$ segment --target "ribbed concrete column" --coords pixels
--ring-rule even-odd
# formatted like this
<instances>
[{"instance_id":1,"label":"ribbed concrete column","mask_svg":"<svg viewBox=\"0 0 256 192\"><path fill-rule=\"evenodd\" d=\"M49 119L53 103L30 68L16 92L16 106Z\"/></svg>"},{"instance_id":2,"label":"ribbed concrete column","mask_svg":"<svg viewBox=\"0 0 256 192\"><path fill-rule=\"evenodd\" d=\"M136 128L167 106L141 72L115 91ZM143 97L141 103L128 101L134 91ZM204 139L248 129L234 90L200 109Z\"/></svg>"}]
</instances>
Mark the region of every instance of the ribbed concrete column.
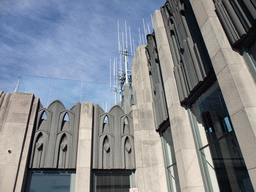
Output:
<instances>
[{"instance_id":1,"label":"ribbed concrete column","mask_svg":"<svg viewBox=\"0 0 256 192\"><path fill-rule=\"evenodd\" d=\"M135 181L135 185L139 191L144 192L154 192L156 191L167 192L167 185L161 141L159 134L155 130L152 102L153 102L148 69L147 65L147 61L145 51L145 46L140 46L137 50L134 58L132 63L133 85L136 91L136 96L137 102L136 106L133 106L132 109L134 128L134 138L135 154L136 164Z\"/></svg>"},{"instance_id":2,"label":"ribbed concrete column","mask_svg":"<svg viewBox=\"0 0 256 192\"><path fill-rule=\"evenodd\" d=\"M170 49L168 42L164 25L160 11L157 10L154 15L153 20L154 28L158 50L165 91L169 115L171 131L172 131L174 147L177 165L180 182L181 191L185 192L186 191L192 192L192 191L196 192L205 191L201 173L195 145L191 127L188 114L186 110L180 105L176 83L173 71L174 66Z\"/></svg>"},{"instance_id":3,"label":"ribbed concrete column","mask_svg":"<svg viewBox=\"0 0 256 192\"><path fill-rule=\"evenodd\" d=\"M218 82L224 97L231 119L241 150L252 182L255 190L256 190L256 123L255 117L256 111L256 87L255 82L243 57L232 49L215 12L214 4L212 0L190 0L193 9L198 22L211 59L213 64L214 70L216 74Z\"/></svg>"},{"instance_id":4,"label":"ribbed concrete column","mask_svg":"<svg viewBox=\"0 0 256 192\"><path fill-rule=\"evenodd\" d=\"M76 175L75 192L90 192L91 166L91 160L92 136L93 108L93 104L90 102L83 102L81 106L80 120L79 133L77 155Z\"/></svg>"},{"instance_id":5,"label":"ribbed concrete column","mask_svg":"<svg viewBox=\"0 0 256 192\"><path fill-rule=\"evenodd\" d=\"M0 191L21 191L26 173L26 169L28 160L28 154L32 131L34 124L39 101L37 97L36 99L33 94L19 93L14 93L8 98L3 98L2 104L5 104L5 110L2 127L0 131ZM5 102L5 99L8 99L8 102ZM8 94L0 96L8 96Z\"/></svg>"}]
</instances>

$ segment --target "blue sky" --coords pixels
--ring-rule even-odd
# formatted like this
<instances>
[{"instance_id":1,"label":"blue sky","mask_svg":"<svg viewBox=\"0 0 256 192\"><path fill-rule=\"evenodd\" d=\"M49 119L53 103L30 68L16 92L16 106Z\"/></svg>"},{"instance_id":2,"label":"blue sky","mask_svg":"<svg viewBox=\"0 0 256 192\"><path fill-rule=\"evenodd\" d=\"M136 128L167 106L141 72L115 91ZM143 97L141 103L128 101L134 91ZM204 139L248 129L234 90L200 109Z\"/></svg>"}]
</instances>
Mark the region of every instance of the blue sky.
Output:
<instances>
[{"instance_id":1,"label":"blue sky","mask_svg":"<svg viewBox=\"0 0 256 192\"><path fill-rule=\"evenodd\" d=\"M109 81L109 60L118 57L117 30L117 20L120 20L120 31L124 29L124 21L130 26L132 39L137 47L139 43L139 36L138 27L143 31L142 17L145 19L146 27L148 23L152 32L151 14L152 16L155 10L160 8L165 2L164 0L58 0L0 0L0 7L0 90L7 92L14 92L19 76L28 75L74 80L107 84ZM129 61L131 64L132 57Z\"/></svg>"}]
</instances>

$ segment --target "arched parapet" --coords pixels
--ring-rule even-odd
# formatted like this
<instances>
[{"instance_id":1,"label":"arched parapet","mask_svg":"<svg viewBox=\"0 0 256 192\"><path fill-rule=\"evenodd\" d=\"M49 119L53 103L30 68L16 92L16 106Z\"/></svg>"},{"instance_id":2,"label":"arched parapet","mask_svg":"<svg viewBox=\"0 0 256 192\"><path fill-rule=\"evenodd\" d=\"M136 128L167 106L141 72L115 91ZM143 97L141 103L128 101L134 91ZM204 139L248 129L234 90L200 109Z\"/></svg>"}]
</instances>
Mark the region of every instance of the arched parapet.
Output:
<instances>
[{"instance_id":1,"label":"arched parapet","mask_svg":"<svg viewBox=\"0 0 256 192\"><path fill-rule=\"evenodd\" d=\"M129 135L123 135L121 138L121 157L122 161L121 165L123 169L135 169L135 161L134 144L134 140L133 136Z\"/></svg>"},{"instance_id":2,"label":"arched parapet","mask_svg":"<svg viewBox=\"0 0 256 192\"><path fill-rule=\"evenodd\" d=\"M61 131L66 131L73 132L75 116L75 114L68 110L64 110L59 113L58 122L57 130L58 132Z\"/></svg>"},{"instance_id":3,"label":"arched parapet","mask_svg":"<svg viewBox=\"0 0 256 192\"><path fill-rule=\"evenodd\" d=\"M61 111L66 109L63 103L59 100L54 100L47 108L52 111L60 112Z\"/></svg>"},{"instance_id":4,"label":"arched parapet","mask_svg":"<svg viewBox=\"0 0 256 192\"><path fill-rule=\"evenodd\" d=\"M70 108L69 112L70 111L74 113L75 113L75 110L76 112L78 107L80 109L81 104L79 102L75 104Z\"/></svg>"},{"instance_id":5,"label":"arched parapet","mask_svg":"<svg viewBox=\"0 0 256 192\"><path fill-rule=\"evenodd\" d=\"M121 168L124 169L135 169L135 161L134 148L133 127L132 118L130 115L126 115L121 116L121 126L120 124L121 130Z\"/></svg>"},{"instance_id":6,"label":"arched parapet","mask_svg":"<svg viewBox=\"0 0 256 192\"><path fill-rule=\"evenodd\" d=\"M48 145L49 135L47 132L43 131L36 131L35 136L34 134L34 139L33 144L31 157L30 164L30 168L40 168L44 167L45 161L46 158Z\"/></svg>"},{"instance_id":7,"label":"arched parapet","mask_svg":"<svg viewBox=\"0 0 256 192\"><path fill-rule=\"evenodd\" d=\"M99 135L102 134L106 133L107 134L113 134L114 130L113 131L114 127L114 116L109 113L104 113L99 116L99 127L98 131Z\"/></svg>"},{"instance_id":8,"label":"arched parapet","mask_svg":"<svg viewBox=\"0 0 256 192\"><path fill-rule=\"evenodd\" d=\"M124 114L124 112L122 108L118 105L114 105L109 111L109 113L113 115L114 116L116 116Z\"/></svg>"},{"instance_id":9,"label":"arched parapet","mask_svg":"<svg viewBox=\"0 0 256 192\"><path fill-rule=\"evenodd\" d=\"M123 110L119 105L116 105L114 106L110 109L109 114L111 114L114 118L113 127L112 131L113 129L113 133L115 136L115 141L119 143L120 142L119 139L120 133L121 135L120 122L121 118L120 117L125 114ZM119 145L120 146L119 144L117 147L117 149ZM119 149L116 150L119 151Z\"/></svg>"},{"instance_id":10,"label":"arched parapet","mask_svg":"<svg viewBox=\"0 0 256 192\"><path fill-rule=\"evenodd\" d=\"M60 112L66 110L65 107L62 102L58 100L54 100L47 108L48 110L52 112L52 116L51 129L52 134L56 134L57 130L58 123L59 117Z\"/></svg>"},{"instance_id":11,"label":"arched parapet","mask_svg":"<svg viewBox=\"0 0 256 192\"><path fill-rule=\"evenodd\" d=\"M74 137L73 136L72 132L68 131L60 131L58 132L56 137L59 137L59 135L64 135L62 134L70 135L70 137ZM57 140L56 139L56 141L57 141Z\"/></svg>"},{"instance_id":12,"label":"arched parapet","mask_svg":"<svg viewBox=\"0 0 256 192\"><path fill-rule=\"evenodd\" d=\"M49 132L49 128L51 127L52 116L52 112L49 109L45 108L41 108L43 109L39 109L38 113L36 126L36 130L40 130L44 131Z\"/></svg>"},{"instance_id":13,"label":"arched parapet","mask_svg":"<svg viewBox=\"0 0 256 192\"><path fill-rule=\"evenodd\" d=\"M119 122L121 122L120 126L121 130L121 135L126 135L124 134L133 135L133 130L134 132L133 128L132 117L129 115L126 114L121 116L121 121Z\"/></svg>"},{"instance_id":14,"label":"arched parapet","mask_svg":"<svg viewBox=\"0 0 256 192\"><path fill-rule=\"evenodd\" d=\"M105 111L97 104L95 104L94 109L94 141L98 142L99 129L100 125L100 118L104 113L105 115Z\"/></svg>"},{"instance_id":15,"label":"arched parapet","mask_svg":"<svg viewBox=\"0 0 256 192\"><path fill-rule=\"evenodd\" d=\"M42 108L38 110L36 129L34 137L34 140L36 140L38 134L42 133L45 139L47 134L47 142L43 146L44 151L43 152L45 155L43 160L45 162L35 165L44 168L75 168L77 153L78 136L78 132L80 120L80 114L81 104L79 103L75 104L70 110L65 109L65 107L60 100L55 100L46 108ZM39 167L34 167L35 161L34 159L38 156L35 150L38 144L34 142L32 146L31 165L34 168L39 168ZM46 155L45 151L47 151Z\"/></svg>"},{"instance_id":16,"label":"arched parapet","mask_svg":"<svg viewBox=\"0 0 256 192\"><path fill-rule=\"evenodd\" d=\"M97 168L100 169L110 169L114 167L114 139L111 135L107 134L103 134L99 136L99 142L98 159L98 163Z\"/></svg>"},{"instance_id":17,"label":"arched parapet","mask_svg":"<svg viewBox=\"0 0 256 192\"><path fill-rule=\"evenodd\" d=\"M133 120L131 114L125 114L123 110L119 105L115 105L108 112L104 112L99 106L96 106L94 113L94 128L93 132L94 136L93 145L93 169L133 169L135 166L134 162L133 125ZM124 153L125 151L126 148L126 153Z\"/></svg>"},{"instance_id":18,"label":"arched parapet","mask_svg":"<svg viewBox=\"0 0 256 192\"><path fill-rule=\"evenodd\" d=\"M102 126L100 126L100 117L103 114L105 114L105 111L97 104L95 104L94 109L94 117L93 134L93 168L98 168L98 164L99 158L98 159L99 149L99 137L100 127L102 128Z\"/></svg>"},{"instance_id":19,"label":"arched parapet","mask_svg":"<svg viewBox=\"0 0 256 192\"><path fill-rule=\"evenodd\" d=\"M95 104L95 112L99 115L103 113L105 113L105 112L102 108L102 107L97 104Z\"/></svg>"},{"instance_id":20,"label":"arched parapet","mask_svg":"<svg viewBox=\"0 0 256 192\"><path fill-rule=\"evenodd\" d=\"M55 149L55 154L53 167L56 168L67 168L75 166L73 165L72 165L74 161L74 157L72 153L72 152L77 149L73 149L72 142L72 134L69 134L71 133L64 131L66 132L61 132L57 134L56 144Z\"/></svg>"}]
</instances>

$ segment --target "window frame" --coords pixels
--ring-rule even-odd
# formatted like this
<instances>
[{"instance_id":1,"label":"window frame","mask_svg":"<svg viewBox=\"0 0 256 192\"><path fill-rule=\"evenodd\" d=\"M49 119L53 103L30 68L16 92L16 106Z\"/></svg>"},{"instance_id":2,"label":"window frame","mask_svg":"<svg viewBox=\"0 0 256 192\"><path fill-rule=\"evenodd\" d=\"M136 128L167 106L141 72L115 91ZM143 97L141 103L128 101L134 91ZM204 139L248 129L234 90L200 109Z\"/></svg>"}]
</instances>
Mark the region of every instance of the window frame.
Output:
<instances>
[{"instance_id":1,"label":"window frame","mask_svg":"<svg viewBox=\"0 0 256 192\"><path fill-rule=\"evenodd\" d=\"M96 169L92 171L91 189L91 191L96 192L96 178L94 178L98 175L106 175L106 176L111 175L115 175L124 174L121 176L129 176L129 189L131 188L135 188L135 177L134 179L135 170L122 170L118 169L104 170Z\"/></svg>"}]
</instances>

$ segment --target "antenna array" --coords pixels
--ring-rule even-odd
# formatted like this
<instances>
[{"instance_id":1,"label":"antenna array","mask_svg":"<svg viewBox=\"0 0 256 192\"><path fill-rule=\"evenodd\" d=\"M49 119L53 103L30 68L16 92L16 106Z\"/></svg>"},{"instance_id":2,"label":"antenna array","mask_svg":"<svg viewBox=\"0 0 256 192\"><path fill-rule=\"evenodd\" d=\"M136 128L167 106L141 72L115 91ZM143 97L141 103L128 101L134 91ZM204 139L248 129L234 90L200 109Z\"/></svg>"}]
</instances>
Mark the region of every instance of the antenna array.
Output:
<instances>
[{"instance_id":1,"label":"antenna array","mask_svg":"<svg viewBox=\"0 0 256 192\"><path fill-rule=\"evenodd\" d=\"M126 20L123 29L125 30L120 30L120 28L119 19L117 22L118 34L118 45L119 61L118 61L117 57L112 60L110 58L110 90L113 90L115 94L115 104L117 104L118 100L118 93L119 95L119 101L121 101L122 102L124 87L125 84L129 84L131 81L131 70L128 69L128 57L130 56L134 56L135 54L135 46L134 39L131 38L131 34L130 25L127 30L127 27ZM142 19L143 25L143 30L142 34L139 27L138 29L139 31L139 45L145 44L146 42L146 35L151 32L150 31L150 27L148 23L146 28L144 19ZM152 21L152 15L151 17L151 23ZM129 43L128 45L128 41L129 39Z\"/></svg>"},{"instance_id":2,"label":"antenna array","mask_svg":"<svg viewBox=\"0 0 256 192\"><path fill-rule=\"evenodd\" d=\"M143 17L142 19L143 27L143 32L141 32L140 28L138 28L139 36L139 43L138 41L139 45L142 45L147 43L146 37L148 33L149 34L151 33L150 30L150 24L147 23L146 25ZM150 15L151 17L151 23L153 29L153 24L152 15Z\"/></svg>"},{"instance_id":3,"label":"antenna array","mask_svg":"<svg viewBox=\"0 0 256 192\"><path fill-rule=\"evenodd\" d=\"M126 20L124 26L124 30L120 31L119 19L117 23L118 31L118 45L119 61L119 65L116 57L112 63L110 58L110 90L113 90L115 93L115 104L117 104L117 100L118 96L117 97L118 93L120 97L120 101L122 101L123 92L124 88L124 85L129 83L131 80L131 70L128 69L128 57L134 55L134 40L132 40L130 27L127 28ZM112 68L113 65L113 75L111 74ZM113 82L111 82L111 79L113 79ZM129 45L128 43L128 39L129 38ZM129 33L129 37L128 37L128 33ZM124 66L124 71L123 69Z\"/></svg>"}]
</instances>

